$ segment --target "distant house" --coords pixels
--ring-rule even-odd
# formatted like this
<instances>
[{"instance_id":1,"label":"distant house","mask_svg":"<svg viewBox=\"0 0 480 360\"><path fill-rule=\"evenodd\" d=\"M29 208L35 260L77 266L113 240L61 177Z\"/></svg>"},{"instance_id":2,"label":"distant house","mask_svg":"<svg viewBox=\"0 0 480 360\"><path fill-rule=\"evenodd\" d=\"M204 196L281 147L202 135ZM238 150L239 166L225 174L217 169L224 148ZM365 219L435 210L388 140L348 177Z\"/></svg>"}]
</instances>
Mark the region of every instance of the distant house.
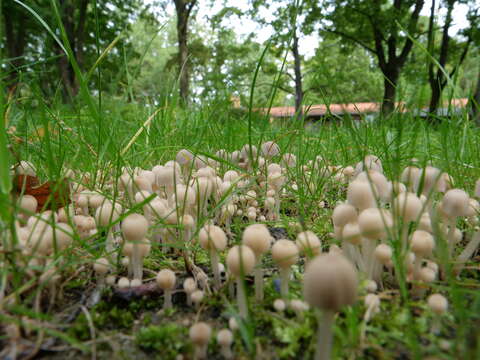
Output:
<instances>
[{"instance_id":1,"label":"distant house","mask_svg":"<svg viewBox=\"0 0 480 360\"><path fill-rule=\"evenodd\" d=\"M307 121L316 121L330 116L341 117L349 117L355 120L372 117L379 113L381 108L381 104L373 102L358 102L360 103L340 104L323 104L307 106L303 106L303 112ZM295 108L292 106L286 106L282 107L272 107L269 112L267 108L256 109L265 114L268 112L271 120L290 119L295 117ZM457 113L467 106L468 99L452 99L450 103L444 105L445 107L439 108L437 112L437 116L448 116L453 113ZM427 117L428 113L428 108L416 109L408 109L404 102L396 103L397 111L404 113L411 112L415 115L421 117Z\"/></svg>"}]
</instances>

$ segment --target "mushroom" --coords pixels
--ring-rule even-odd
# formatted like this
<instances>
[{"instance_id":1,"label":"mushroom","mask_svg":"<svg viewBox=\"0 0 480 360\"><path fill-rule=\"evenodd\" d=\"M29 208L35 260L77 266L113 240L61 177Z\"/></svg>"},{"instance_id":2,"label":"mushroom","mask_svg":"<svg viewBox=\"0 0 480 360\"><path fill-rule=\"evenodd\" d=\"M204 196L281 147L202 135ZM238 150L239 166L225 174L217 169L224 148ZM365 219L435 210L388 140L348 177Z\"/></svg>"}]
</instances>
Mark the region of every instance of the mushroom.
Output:
<instances>
[{"instance_id":1,"label":"mushroom","mask_svg":"<svg viewBox=\"0 0 480 360\"><path fill-rule=\"evenodd\" d=\"M298 261L298 249L294 242L284 239L276 241L272 248L272 259L276 264L279 267L281 280L281 295L284 300L288 299L289 281L291 270L291 266Z\"/></svg>"},{"instance_id":2,"label":"mushroom","mask_svg":"<svg viewBox=\"0 0 480 360\"><path fill-rule=\"evenodd\" d=\"M142 215L138 214L130 214L123 220L121 228L123 235L125 239L133 244L132 254L131 259L133 274L133 278L142 279L142 275L143 263L141 254L140 243L144 238L148 230L148 222L146 218Z\"/></svg>"},{"instance_id":3,"label":"mushroom","mask_svg":"<svg viewBox=\"0 0 480 360\"><path fill-rule=\"evenodd\" d=\"M191 327L189 331L189 336L195 348L194 359L207 359L207 348L211 335L211 327L207 324L203 322L198 322Z\"/></svg>"},{"instance_id":4,"label":"mushroom","mask_svg":"<svg viewBox=\"0 0 480 360\"><path fill-rule=\"evenodd\" d=\"M413 193L404 192L399 194L393 201L393 213L395 219L401 219L402 227L402 247L404 251L407 247L408 231L410 222L417 221L420 217L423 209L423 205L420 199Z\"/></svg>"},{"instance_id":5,"label":"mushroom","mask_svg":"<svg viewBox=\"0 0 480 360\"><path fill-rule=\"evenodd\" d=\"M157 273L156 282L158 287L163 290L164 294L164 303L163 308L164 310L172 308L172 291L175 286L176 278L175 274L172 270L164 269Z\"/></svg>"},{"instance_id":6,"label":"mushroom","mask_svg":"<svg viewBox=\"0 0 480 360\"><path fill-rule=\"evenodd\" d=\"M189 277L183 282L183 287L185 291L187 299L187 305L190 306L192 305L192 293L196 291L197 289L197 285L194 279L195 278Z\"/></svg>"},{"instance_id":7,"label":"mushroom","mask_svg":"<svg viewBox=\"0 0 480 360\"><path fill-rule=\"evenodd\" d=\"M240 316L245 319L248 315L247 299L244 284L244 276L252 272L256 261L254 252L247 246L243 245L238 245L231 248L228 253L226 260L228 271L236 278L237 288L237 299Z\"/></svg>"},{"instance_id":8,"label":"mushroom","mask_svg":"<svg viewBox=\"0 0 480 360\"><path fill-rule=\"evenodd\" d=\"M254 273L255 289L255 297L257 301L262 301L264 296L263 291L263 281L262 256L269 250L272 240L272 238L268 229L264 224L253 224L246 227L242 236L242 243L250 248L255 254L256 261Z\"/></svg>"},{"instance_id":9,"label":"mushroom","mask_svg":"<svg viewBox=\"0 0 480 360\"><path fill-rule=\"evenodd\" d=\"M466 216L469 211L469 198L468 194L464 191L460 189L453 189L447 191L444 196L441 202L441 206L442 212L448 216L449 220L449 229L447 237L448 241L448 246L449 256L452 256L453 251L455 242L456 219L459 217Z\"/></svg>"},{"instance_id":10,"label":"mushroom","mask_svg":"<svg viewBox=\"0 0 480 360\"><path fill-rule=\"evenodd\" d=\"M99 288L103 288L105 284L105 278L110 268L110 264L106 258L100 258L95 261L93 267L97 277L97 285Z\"/></svg>"},{"instance_id":11,"label":"mushroom","mask_svg":"<svg viewBox=\"0 0 480 360\"><path fill-rule=\"evenodd\" d=\"M130 287L130 280L126 277L121 277L118 281L117 285L119 289L125 289Z\"/></svg>"},{"instance_id":12,"label":"mushroom","mask_svg":"<svg viewBox=\"0 0 480 360\"><path fill-rule=\"evenodd\" d=\"M414 269L413 275L418 280L423 258L431 254L435 246L435 242L433 236L429 233L425 231L421 230L417 230L412 234L411 243L411 251L415 254Z\"/></svg>"},{"instance_id":13,"label":"mushroom","mask_svg":"<svg viewBox=\"0 0 480 360\"><path fill-rule=\"evenodd\" d=\"M106 242L105 249L108 254L112 253L114 249L114 238L112 229L108 226L112 223L117 221L120 215L116 208L109 202L105 202L96 210L95 217L97 224L103 227L107 228L106 232Z\"/></svg>"},{"instance_id":14,"label":"mushroom","mask_svg":"<svg viewBox=\"0 0 480 360\"><path fill-rule=\"evenodd\" d=\"M276 311L280 313L286 310L286 304L284 300L282 299L275 299L275 301L273 303L273 307L275 310Z\"/></svg>"},{"instance_id":15,"label":"mushroom","mask_svg":"<svg viewBox=\"0 0 480 360\"><path fill-rule=\"evenodd\" d=\"M432 323L431 332L437 335L440 331L440 320L441 315L445 314L448 308L448 301L443 295L439 294L432 294L427 298L427 303L430 309L435 315Z\"/></svg>"},{"instance_id":16,"label":"mushroom","mask_svg":"<svg viewBox=\"0 0 480 360\"><path fill-rule=\"evenodd\" d=\"M222 356L226 359L231 359L233 358L233 354L231 349L231 345L233 341L233 334L230 330L225 328L225 329L220 330L217 334L217 342L221 348L220 352Z\"/></svg>"},{"instance_id":17,"label":"mushroom","mask_svg":"<svg viewBox=\"0 0 480 360\"><path fill-rule=\"evenodd\" d=\"M315 233L311 231L307 230L308 231L301 232L297 235L296 242L297 247L300 253L304 253L307 257L312 258L317 255L321 254L321 243L319 239Z\"/></svg>"},{"instance_id":18,"label":"mushroom","mask_svg":"<svg viewBox=\"0 0 480 360\"><path fill-rule=\"evenodd\" d=\"M226 248L227 244L227 238L225 233L219 226L211 225L205 225L200 231L198 236L199 238L199 242L203 249L207 250L210 255L211 264L214 277L214 288L219 289L221 285L221 281L219 269L219 260L218 253Z\"/></svg>"},{"instance_id":19,"label":"mushroom","mask_svg":"<svg viewBox=\"0 0 480 360\"><path fill-rule=\"evenodd\" d=\"M193 303L196 309L198 309L200 305L200 304L203 300L204 296L204 292L201 290L198 289L194 291L193 292L191 295L191 300Z\"/></svg>"},{"instance_id":20,"label":"mushroom","mask_svg":"<svg viewBox=\"0 0 480 360\"><path fill-rule=\"evenodd\" d=\"M357 274L355 269L349 261L341 255L335 254L323 254L310 261L307 265L304 277L304 298L310 305L318 308L323 311L323 315L319 322L318 341L315 356L315 360L326 360L330 358L332 343L332 329L335 313L339 311L342 307L353 304L356 300L358 283Z\"/></svg>"}]
</instances>

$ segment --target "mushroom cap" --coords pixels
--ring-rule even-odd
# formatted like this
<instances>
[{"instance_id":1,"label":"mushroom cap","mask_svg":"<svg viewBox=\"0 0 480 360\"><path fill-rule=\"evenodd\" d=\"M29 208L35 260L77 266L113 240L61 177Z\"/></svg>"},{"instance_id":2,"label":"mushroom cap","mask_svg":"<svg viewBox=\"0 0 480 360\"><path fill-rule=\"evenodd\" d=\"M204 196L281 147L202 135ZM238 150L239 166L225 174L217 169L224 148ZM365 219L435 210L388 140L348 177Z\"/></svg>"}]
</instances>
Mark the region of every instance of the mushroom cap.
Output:
<instances>
[{"instance_id":1,"label":"mushroom cap","mask_svg":"<svg viewBox=\"0 0 480 360\"><path fill-rule=\"evenodd\" d=\"M315 256L321 253L321 241L313 231L307 230L308 231L300 232L297 236L296 241L297 249L302 253L312 252Z\"/></svg>"},{"instance_id":2,"label":"mushroom cap","mask_svg":"<svg viewBox=\"0 0 480 360\"><path fill-rule=\"evenodd\" d=\"M168 269L164 269L157 273L156 279L156 283L159 288L163 290L172 290L175 286L176 278L175 274L172 270Z\"/></svg>"},{"instance_id":3,"label":"mushroom cap","mask_svg":"<svg viewBox=\"0 0 480 360\"><path fill-rule=\"evenodd\" d=\"M433 232L430 216L428 212L426 212L421 215L421 216L416 229L421 230L427 231L431 233Z\"/></svg>"},{"instance_id":4,"label":"mushroom cap","mask_svg":"<svg viewBox=\"0 0 480 360\"><path fill-rule=\"evenodd\" d=\"M448 301L443 295L439 294L433 294L428 297L427 301L428 305L433 312L440 315L446 312L448 308Z\"/></svg>"},{"instance_id":5,"label":"mushroom cap","mask_svg":"<svg viewBox=\"0 0 480 360\"><path fill-rule=\"evenodd\" d=\"M375 185L366 181L354 180L349 185L347 191L347 198L348 202L358 209L361 210L374 207L376 206L376 202L374 192Z\"/></svg>"},{"instance_id":6,"label":"mushroom cap","mask_svg":"<svg viewBox=\"0 0 480 360\"><path fill-rule=\"evenodd\" d=\"M286 304L284 300L282 299L277 299L273 302L273 306L275 310L275 311L280 312L284 311L286 308Z\"/></svg>"},{"instance_id":7,"label":"mushroom cap","mask_svg":"<svg viewBox=\"0 0 480 360\"><path fill-rule=\"evenodd\" d=\"M271 158L278 155L280 152L280 148L275 142L271 141L266 141L268 142L264 142L261 146L261 151L262 155L266 158Z\"/></svg>"},{"instance_id":8,"label":"mushroom cap","mask_svg":"<svg viewBox=\"0 0 480 360\"><path fill-rule=\"evenodd\" d=\"M276 241L272 248L272 259L278 267L283 268L288 268L294 264L298 261L299 253L298 249L295 243L292 241L284 239L279 239L281 240Z\"/></svg>"},{"instance_id":9,"label":"mushroom cap","mask_svg":"<svg viewBox=\"0 0 480 360\"><path fill-rule=\"evenodd\" d=\"M441 170L432 166L428 166L424 169L422 169L419 175L416 179L415 188L419 188L423 180L422 194L427 195L433 190L438 188L438 186L442 179Z\"/></svg>"},{"instance_id":10,"label":"mushroom cap","mask_svg":"<svg viewBox=\"0 0 480 360\"><path fill-rule=\"evenodd\" d=\"M402 217L405 222L416 221L420 217L423 207L421 200L413 193L404 192L399 194L394 200L394 211L398 216Z\"/></svg>"},{"instance_id":11,"label":"mushroom cap","mask_svg":"<svg viewBox=\"0 0 480 360\"><path fill-rule=\"evenodd\" d=\"M469 195L464 191L460 189L453 189L447 191L444 196L442 200L442 210L445 214L451 218L462 216L466 216L469 212Z\"/></svg>"},{"instance_id":12,"label":"mushroom cap","mask_svg":"<svg viewBox=\"0 0 480 360\"><path fill-rule=\"evenodd\" d=\"M71 244L74 231L71 226L65 223L56 223L55 226L55 238L57 243L57 247L60 251L65 249L66 248Z\"/></svg>"},{"instance_id":13,"label":"mushroom cap","mask_svg":"<svg viewBox=\"0 0 480 360\"><path fill-rule=\"evenodd\" d=\"M37 209L38 203L35 197L31 195L25 194L20 199L20 201L19 206L21 210L26 211L29 217L31 213L35 213Z\"/></svg>"},{"instance_id":14,"label":"mushroom cap","mask_svg":"<svg viewBox=\"0 0 480 360\"><path fill-rule=\"evenodd\" d=\"M193 153L186 149L182 149L180 150L179 150L176 156L176 160L180 165L184 165L189 164L193 162L194 157Z\"/></svg>"},{"instance_id":15,"label":"mushroom cap","mask_svg":"<svg viewBox=\"0 0 480 360\"><path fill-rule=\"evenodd\" d=\"M231 331L231 330L225 328L225 329L220 330L217 334L217 338L216 336L217 342L218 344L223 347L228 347L232 344L233 340L233 334Z\"/></svg>"},{"instance_id":16,"label":"mushroom cap","mask_svg":"<svg viewBox=\"0 0 480 360\"><path fill-rule=\"evenodd\" d=\"M255 254L258 258L260 256L269 250L272 241L272 237L266 225L262 224L253 224L246 227L243 233L242 238L242 243L250 248Z\"/></svg>"},{"instance_id":17,"label":"mushroom cap","mask_svg":"<svg viewBox=\"0 0 480 360\"><path fill-rule=\"evenodd\" d=\"M124 236L126 240L133 241L137 241L142 240L145 236L148 230L148 222L146 218L142 215L133 213L127 216L122 222L121 229Z\"/></svg>"},{"instance_id":18,"label":"mushroom cap","mask_svg":"<svg viewBox=\"0 0 480 360\"><path fill-rule=\"evenodd\" d=\"M93 266L94 272L100 275L104 275L108 272L110 268L110 263L109 265L108 259L104 258L100 258L96 260Z\"/></svg>"},{"instance_id":19,"label":"mushroom cap","mask_svg":"<svg viewBox=\"0 0 480 360\"><path fill-rule=\"evenodd\" d=\"M95 215L95 219L97 223L101 226L107 226L112 222L114 222L119 218L119 214L116 208L109 202L105 202L104 204L97 208Z\"/></svg>"},{"instance_id":20,"label":"mushroom cap","mask_svg":"<svg viewBox=\"0 0 480 360\"><path fill-rule=\"evenodd\" d=\"M333 223L335 226L342 227L348 223L355 222L358 216L357 212L354 206L350 204L344 203L336 206L333 212L332 217Z\"/></svg>"},{"instance_id":21,"label":"mushroom cap","mask_svg":"<svg viewBox=\"0 0 480 360\"><path fill-rule=\"evenodd\" d=\"M287 168L292 168L296 166L296 161L297 159L295 155L290 153L286 153L282 155L281 163L282 165Z\"/></svg>"},{"instance_id":22,"label":"mushroom cap","mask_svg":"<svg viewBox=\"0 0 480 360\"><path fill-rule=\"evenodd\" d=\"M362 236L360 228L357 222L353 223L348 223L343 227L342 236L343 240L347 241L354 245L360 245L362 241Z\"/></svg>"},{"instance_id":23,"label":"mushroom cap","mask_svg":"<svg viewBox=\"0 0 480 360\"><path fill-rule=\"evenodd\" d=\"M355 180L364 181L368 183L370 182L375 185L374 188L377 192L376 193L382 200L386 201L390 198L391 187L387 179L381 172L374 170L370 170L368 171L364 171L358 174Z\"/></svg>"},{"instance_id":24,"label":"mushroom cap","mask_svg":"<svg viewBox=\"0 0 480 360\"><path fill-rule=\"evenodd\" d=\"M130 281L129 279L125 277L121 277L118 281L118 283L117 284L120 289L124 289L130 287Z\"/></svg>"},{"instance_id":25,"label":"mushroom cap","mask_svg":"<svg viewBox=\"0 0 480 360\"><path fill-rule=\"evenodd\" d=\"M418 181L417 179L419 178L421 170L417 167L413 166L406 166L402 172L401 177L400 179L402 183L406 184L410 188L414 186Z\"/></svg>"},{"instance_id":26,"label":"mushroom cap","mask_svg":"<svg viewBox=\"0 0 480 360\"><path fill-rule=\"evenodd\" d=\"M240 175L236 171L232 170L229 170L224 173L223 180L225 182L232 183L239 179Z\"/></svg>"},{"instance_id":27,"label":"mushroom cap","mask_svg":"<svg viewBox=\"0 0 480 360\"><path fill-rule=\"evenodd\" d=\"M387 236L387 229L393 225L391 216L389 212L384 209L373 208L369 208L362 211L359 216L358 221L359 226L363 236L369 239L373 240L382 239Z\"/></svg>"},{"instance_id":28,"label":"mushroom cap","mask_svg":"<svg viewBox=\"0 0 480 360\"><path fill-rule=\"evenodd\" d=\"M191 294L191 296L192 302L196 304L201 302L202 301L204 297L204 293L202 290L196 289Z\"/></svg>"},{"instance_id":29,"label":"mushroom cap","mask_svg":"<svg viewBox=\"0 0 480 360\"><path fill-rule=\"evenodd\" d=\"M203 249L207 250L222 251L226 248L227 244L227 237L223 229L218 226L214 225L205 225L199 232L198 239L199 237L199 242Z\"/></svg>"},{"instance_id":30,"label":"mushroom cap","mask_svg":"<svg viewBox=\"0 0 480 360\"><path fill-rule=\"evenodd\" d=\"M253 270L256 260L255 254L248 246L242 245L236 245L230 249L227 255L226 261L228 270L232 274L236 277L238 277L249 274Z\"/></svg>"},{"instance_id":31,"label":"mushroom cap","mask_svg":"<svg viewBox=\"0 0 480 360\"><path fill-rule=\"evenodd\" d=\"M430 255L433 250L435 246L435 242L433 236L429 232L422 230L417 230L412 234L411 243L411 249L416 255L425 256Z\"/></svg>"},{"instance_id":32,"label":"mushroom cap","mask_svg":"<svg viewBox=\"0 0 480 360\"><path fill-rule=\"evenodd\" d=\"M379 244L375 249L374 251L374 255L379 262L384 265L388 264L391 260L392 256L392 250L390 246L386 244Z\"/></svg>"},{"instance_id":33,"label":"mushroom cap","mask_svg":"<svg viewBox=\"0 0 480 360\"><path fill-rule=\"evenodd\" d=\"M429 267L422 267L419 273L419 279L423 281L429 283L433 282L436 278L436 272L432 269Z\"/></svg>"},{"instance_id":34,"label":"mushroom cap","mask_svg":"<svg viewBox=\"0 0 480 360\"><path fill-rule=\"evenodd\" d=\"M319 255L307 264L304 279L304 299L311 305L327 311L337 311L344 306L353 304L356 300L358 284L357 272L352 264L344 256L333 253Z\"/></svg>"},{"instance_id":35,"label":"mushroom cap","mask_svg":"<svg viewBox=\"0 0 480 360\"><path fill-rule=\"evenodd\" d=\"M183 287L186 293L190 294L197 290L197 285L195 279L191 277L188 278L183 281Z\"/></svg>"},{"instance_id":36,"label":"mushroom cap","mask_svg":"<svg viewBox=\"0 0 480 360\"><path fill-rule=\"evenodd\" d=\"M196 345L207 345L211 336L211 327L207 324L204 322L199 322L190 327L189 332L189 336L191 341Z\"/></svg>"}]
</instances>

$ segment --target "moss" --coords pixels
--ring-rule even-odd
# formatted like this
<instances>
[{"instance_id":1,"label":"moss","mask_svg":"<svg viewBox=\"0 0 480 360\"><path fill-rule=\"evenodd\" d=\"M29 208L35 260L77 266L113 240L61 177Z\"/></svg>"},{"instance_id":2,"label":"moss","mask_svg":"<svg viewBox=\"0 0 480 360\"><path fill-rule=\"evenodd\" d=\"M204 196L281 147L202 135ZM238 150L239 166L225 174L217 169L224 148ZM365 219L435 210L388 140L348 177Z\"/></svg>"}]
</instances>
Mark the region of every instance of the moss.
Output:
<instances>
[{"instance_id":1,"label":"moss","mask_svg":"<svg viewBox=\"0 0 480 360\"><path fill-rule=\"evenodd\" d=\"M184 353L190 351L188 344L186 340L187 334L187 329L173 323L162 326L156 326L154 325L141 328L135 336L135 343L142 349L149 352L159 352L159 356L156 358L167 359L175 359L178 354Z\"/></svg>"}]
</instances>

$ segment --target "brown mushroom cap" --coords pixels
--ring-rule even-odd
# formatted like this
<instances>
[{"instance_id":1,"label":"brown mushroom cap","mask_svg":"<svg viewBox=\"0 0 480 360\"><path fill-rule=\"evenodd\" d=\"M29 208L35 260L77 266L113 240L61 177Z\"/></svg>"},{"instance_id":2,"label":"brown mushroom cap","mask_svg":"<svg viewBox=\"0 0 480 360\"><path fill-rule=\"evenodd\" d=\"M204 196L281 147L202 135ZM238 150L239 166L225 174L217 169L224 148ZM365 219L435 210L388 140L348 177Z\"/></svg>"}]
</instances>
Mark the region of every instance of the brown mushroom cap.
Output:
<instances>
[{"instance_id":1,"label":"brown mushroom cap","mask_svg":"<svg viewBox=\"0 0 480 360\"><path fill-rule=\"evenodd\" d=\"M272 237L267 227L263 224L252 224L245 228L242 237L242 241L243 245L250 247L257 257L267 252L270 247L272 241Z\"/></svg>"},{"instance_id":2,"label":"brown mushroom cap","mask_svg":"<svg viewBox=\"0 0 480 360\"><path fill-rule=\"evenodd\" d=\"M453 189L446 192L443 198L441 203L442 205L442 209L445 214L451 218L461 216L466 216L468 213L469 202L469 198L468 194L464 191L460 189Z\"/></svg>"},{"instance_id":3,"label":"brown mushroom cap","mask_svg":"<svg viewBox=\"0 0 480 360\"><path fill-rule=\"evenodd\" d=\"M226 248L227 244L227 237L223 229L218 226L212 225L205 225L199 232L198 239L199 237L199 242L203 249L208 250L222 251Z\"/></svg>"},{"instance_id":4,"label":"brown mushroom cap","mask_svg":"<svg viewBox=\"0 0 480 360\"><path fill-rule=\"evenodd\" d=\"M307 265L304 278L304 299L311 305L327 311L337 311L344 306L353 304L356 300L358 284L357 272L353 266L346 258L341 255L330 253L318 256Z\"/></svg>"},{"instance_id":5,"label":"brown mushroom cap","mask_svg":"<svg viewBox=\"0 0 480 360\"><path fill-rule=\"evenodd\" d=\"M189 331L189 335L190 339L195 345L199 345L202 346L208 344L209 341L211 336L211 327L207 324L203 322L198 322L191 327Z\"/></svg>"},{"instance_id":6,"label":"brown mushroom cap","mask_svg":"<svg viewBox=\"0 0 480 360\"><path fill-rule=\"evenodd\" d=\"M156 277L156 282L158 287L163 290L171 290L174 288L176 279L175 273L171 270L167 269L164 269L159 272L158 273Z\"/></svg>"},{"instance_id":7,"label":"brown mushroom cap","mask_svg":"<svg viewBox=\"0 0 480 360\"><path fill-rule=\"evenodd\" d=\"M297 247L294 242L286 239L282 239L277 241L276 241L272 248L272 260L281 268L287 268L295 264L298 260L298 256L299 252Z\"/></svg>"},{"instance_id":8,"label":"brown mushroom cap","mask_svg":"<svg viewBox=\"0 0 480 360\"><path fill-rule=\"evenodd\" d=\"M369 208L362 211L359 216L358 221L360 229L365 237L372 240L385 238L387 235L387 229L392 226L392 219L390 214L387 210L383 209L373 208Z\"/></svg>"},{"instance_id":9,"label":"brown mushroom cap","mask_svg":"<svg viewBox=\"0 0 480 360\"><path fill-rule=\"evenodd\" d=\"M237 245L230 249L227 255L226 261L228 269L233 275L237 277L249 274L253 269L255 264L256 258L254 253L248 246L242 245Z\"/></svg>"},{"instance_id":10,"label":"brown mushroom cap","mask_svg":"<svg viewBox=\"0 0 480 360\"><path fill-rule=\"evenodd\" d=\"M314 255L318 255L321 251L321 241L314 232L308 230L298 234L296 240L296 244L298 249L301 253L305 253L311 251Z\"/></svg>"},{"instance_id":11,"label":"brown mushroom cap","mask_svg":"<svg viewBox=\"0 0 480 360\"><path fill-rule=\"evenodd\" d=\"M435 242L433 236L429 232L422 230L417 230L412 234L411 243L411 249L416 255L425 256L429 255L433 250L435 246Z\"/></svg>"},{"instance_id":12,"label":"brown mushroom cap","mask_svg":"<svg viewBox=\"0 0 480 360\"><path fill-rule=\"evenodd\" d=\"M333 224L338 227L344 227L347 223L351 223L356 221L358 216L356 209L353 205L344 203L345 204L340 204L336 206L333 212L332 216Z\"/></svg>"},{"instance_id":13,"label":"brown mushroom cap","mask_svg":"<svg viewBox=\"0 0 480 360\"><path fill-rule=\"evenodd\" d=\"M142 240L145 236L148 230L148 222L146 218L142 215L138 214L129 214L122 222L121 229L124 236L126 240L133 241L137 241Z\"/></svg>"}]
</instances>

